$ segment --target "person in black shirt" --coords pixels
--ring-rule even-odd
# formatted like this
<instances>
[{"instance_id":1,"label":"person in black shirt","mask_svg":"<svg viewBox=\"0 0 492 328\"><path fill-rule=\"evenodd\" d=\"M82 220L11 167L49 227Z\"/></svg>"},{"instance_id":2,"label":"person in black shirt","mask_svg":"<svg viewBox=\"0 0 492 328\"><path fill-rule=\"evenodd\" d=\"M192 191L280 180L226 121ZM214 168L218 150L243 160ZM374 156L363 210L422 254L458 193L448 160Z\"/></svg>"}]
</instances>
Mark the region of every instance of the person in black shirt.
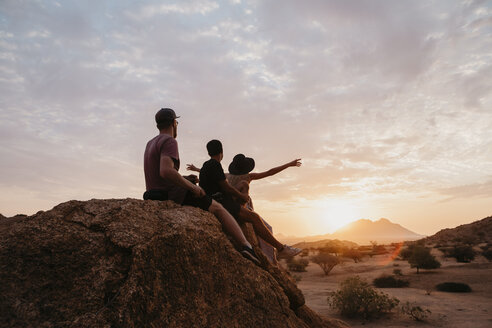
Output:
<instances>
[{"instance_id":1,"label":"person in black shirt","mask_svg":"<svg viewBox=\"0 0 492 328\"><path fill-rule=\"evenodd\" d=\"M247 202L250 197L246 194L240 193L237 189L231 186L226 179L222 166L220 163L223 158L223 148L220 140L212 140L207 143L207 151L211 158L204 163L200 171L199 184L207 194L223 205L225 209L229 211L236 220L249 222L252 224L257 235L277 249L279 257L290 257L294 256L303 250L279 243L265 225L259 215L255 212L248 209L240 204L236 199L243 203Z\"/></svg>"}]
</instances>

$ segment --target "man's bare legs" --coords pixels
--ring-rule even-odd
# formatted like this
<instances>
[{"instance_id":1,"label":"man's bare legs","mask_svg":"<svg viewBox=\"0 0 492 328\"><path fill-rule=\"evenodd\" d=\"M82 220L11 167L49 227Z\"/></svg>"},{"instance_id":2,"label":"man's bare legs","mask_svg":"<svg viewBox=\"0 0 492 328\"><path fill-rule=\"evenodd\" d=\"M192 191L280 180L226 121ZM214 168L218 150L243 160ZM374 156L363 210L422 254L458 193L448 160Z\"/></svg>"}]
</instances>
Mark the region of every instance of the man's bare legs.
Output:
<instances>
[{"instance_id":1,"label":"man's bare legs","mask_svg":"<svg viewBox=\"0 0 492 328\"><path fill-rule=\"evenodd\" d=\"M249 210L243 207L241 207L239 214L240 219L243 219L244 221L252 223L252 224L257 235L265 241L280 251L284 248L284 245L277 240L275 238L265 225L259 215L255 212Z\"/></svg>"},{"instance_id":2,"label":"man's bare legs","mask_svg":"<svg viewBox=\"0 0 492 328\"><path fill-rule=\"evenodd\" d=\"M237 222L229 212L220 204L213 199L208 211L215 215L220 222L221 222L222 226L227 233L236 241L242 246L246 246L251 248L251 244L247 240L244 235L240 227Z\"/></svg>"}]
</instances>

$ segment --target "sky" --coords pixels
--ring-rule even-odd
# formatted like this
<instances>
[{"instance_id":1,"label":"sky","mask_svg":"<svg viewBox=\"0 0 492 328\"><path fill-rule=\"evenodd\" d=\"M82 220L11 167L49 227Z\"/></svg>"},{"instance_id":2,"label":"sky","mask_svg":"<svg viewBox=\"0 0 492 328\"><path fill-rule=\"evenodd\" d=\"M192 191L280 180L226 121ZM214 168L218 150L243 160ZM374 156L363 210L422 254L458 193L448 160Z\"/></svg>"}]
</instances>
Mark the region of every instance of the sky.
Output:
<instances>
[{"instance_id":1,"label":"sky","mask_svg":"<svg viewBox=\"0 0 492 328\"><path fill-rule=\"evenodd\" d=\"M143 171L143 153L146 142L158 133L153 117L160 107L173 107L179 116L178 140L182 165L179 173L187 174L185 163L200 166L207 158L205 143L216 138L224 144L224 170L237 152L255 158L257 173L302 157L302 167L290 168L270 178L252 182L251 191L256 211L272 225L275 233L300 236L330 233L353 220L386 218L420 234L429 234L492 215L492 1L477 1L271 0L187 1L47 1L0 0L0 213L8 217L20 213L31 215L71 199L86 200L94 198L141 198L145 187Z\"/></svg>"}]
</instances>

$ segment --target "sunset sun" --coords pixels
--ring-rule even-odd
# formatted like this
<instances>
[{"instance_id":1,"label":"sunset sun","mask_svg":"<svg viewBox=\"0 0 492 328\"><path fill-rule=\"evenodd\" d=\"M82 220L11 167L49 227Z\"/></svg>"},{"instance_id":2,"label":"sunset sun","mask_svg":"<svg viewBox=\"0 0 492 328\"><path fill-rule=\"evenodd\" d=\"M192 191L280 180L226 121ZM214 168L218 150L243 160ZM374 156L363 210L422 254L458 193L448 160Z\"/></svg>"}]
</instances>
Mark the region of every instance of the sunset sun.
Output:
<instances>
[{"instance_id":1,"label":"sunset sun","mask_svg":"<svg viewBox=\"0 0 492 328\"><path fill-rule=\"evenodd\" d=\"M342 227L362 217L362 215L359 211L359 207L353 200L345 199L323 199L319 201L320 207L319 206L320 230L322 226L325 232L333 232Z\"/></svg>"}]
</instances>

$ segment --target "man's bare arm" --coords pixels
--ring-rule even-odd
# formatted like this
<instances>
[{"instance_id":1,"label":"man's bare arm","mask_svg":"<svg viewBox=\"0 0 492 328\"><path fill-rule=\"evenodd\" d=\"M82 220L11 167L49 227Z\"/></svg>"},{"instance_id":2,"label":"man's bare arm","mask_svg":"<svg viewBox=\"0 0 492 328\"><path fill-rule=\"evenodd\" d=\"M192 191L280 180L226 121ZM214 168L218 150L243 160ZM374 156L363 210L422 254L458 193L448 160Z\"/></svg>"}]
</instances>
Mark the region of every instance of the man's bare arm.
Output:
<instances>
[{"instance_id":1,"label":"man's bare arm","mask_svg":"<svg viewBox=\"0 0 492 328\"><path fill-rule=\"evenodd\" d=\"M258 173L249 173L249 176L251 180L256 180L271 176L276 174L288 168L289 167L297 167L301 166L301 159L297 159L283 165L276 167L264 172Z\"/></svg>"},{"instance_id":2,"label":"man's bare arm","mask_svg":"<svg viewBox=\"0 0 492 328\"><path fill-rule=\"evenodd\" d=\"M206 195L203 189L184 178L174 169L174 162L169 156L161 155L160 162L160 176L164 179L169 181L174 184L184 188L190 191L197 197L202 197Z\"/></svg>"}]
</instances>

